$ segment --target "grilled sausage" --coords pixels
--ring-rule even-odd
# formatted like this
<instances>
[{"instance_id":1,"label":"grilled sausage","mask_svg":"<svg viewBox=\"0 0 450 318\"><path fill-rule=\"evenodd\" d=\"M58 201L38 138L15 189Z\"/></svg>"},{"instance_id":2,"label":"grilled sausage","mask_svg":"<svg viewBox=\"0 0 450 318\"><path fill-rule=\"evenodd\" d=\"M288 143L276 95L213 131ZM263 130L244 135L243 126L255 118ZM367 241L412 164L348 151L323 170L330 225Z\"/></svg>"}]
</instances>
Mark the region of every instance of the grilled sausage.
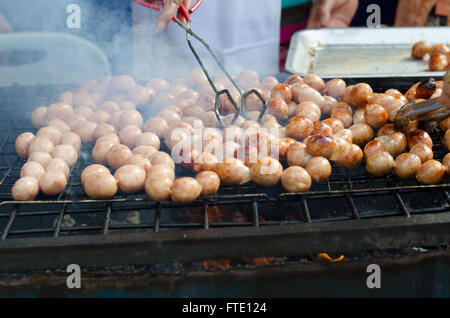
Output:
<instances>
[{"instance_id":1,"label":"grilled sausage","mask_svg":"<svg viewBox=\"0 0 450 318\"><path fill-rule=\"evenodd\" d=\"M175 164L172 158L167 153L159 151L158 151L149 156L148 158L153 166L159 164L165 164L169 165L172 169L175 169Z\"/></svg>"},{"instance_id":2,"label":"grilled sausage","mask_svg":"<svg viewBox=\"0 0 450 318\"><path fill-rule=\"evenodd\" d=\"M342 97L342 101L343 101L356 108L361 108L366 106L369 102L369 98L373 92L372 88L368 84L364 83L358 83L358 84L350 86L346 88Z\"/></svg>"},{"instance_id":3,"label":"grilled sausage","mask_svg":"<svg viewBox=\"0 0 450 318\"><path fill-rule=\"evenodd\" d=\"M44 167L52 158L52 157L49 153L45 152L34 152L30 154L27 160L30 162L32 161L37 162L43 166Z\"/></svg>"},{"instance_id":4,"label":"grilled sausage","mask_svg":"<svg viewBox=\"0 0 450 318\"><path fill-rule=\"evenodd\" d=\"M327 180L331 174L332 170L330 162L326 159L326 158L318 156L320 157L314 157L309 160L306 166L306 170L314 182L319 183Z\"/></svg>"},{"instance_id":5,"label":"grilled sausage","mask_svg":"<svg viewBox=\"0 0 450 318\"><path fill-rule=\"evenodd\" d=\"M102 123L98 125L93 132L93 139L96 140L105 135L112 134L117 134L117 132L116 128L112 125L108 123Z\"/></svg>"},{"instance_id":6,"label":"grilled sausage","mask_svg":"<svg viewBox=\"0 0 450 318\"><path fill-rule=\"evenodd\" d=\"M373 134L374 136L373 130L368 124L362 123L358 123L360 124L355 124L350 127L349 128L349 129L352 133L352 141L353 143L358 145L359 146L363 146L371 140L373 139Z\"/></svg>"},{"instance_id":7,"label":"grilled sausage","mask_svg":"<svg viewBox=\"0 0 450 318\"><path fill-rule=\"evenodd\" d=\"M380 140L384 145L386 149L386 151L390 153L394 158L401 153L405 152L407 148L407 139L405 135L403 133L399 132L395 132L394 134L377 137L376 139Z\"/></svg>"},{"instance_id":8,"label":"grilled sausage","mask_svg":"<svg viewBox=\"0 0 450 318\"><path fill-rule=\"evenodd\" d=\"M423 143L427 145L427 146L431 148L433 147L433 143L431 137L426 131L419 129L416 130L407 134L408 144L408 146L411 150L411 148L418 143Z\"/></svg>"},{"instance_id":9,"label":"grilled sausage","mask_svg":"<svg viewBox=\"0 0 450 318\"><path fill-rule=\"evenodd\" d=\"M54 148L54 143L53 145L52 141L47 138L43 137L35 137L30 143L28 147L28 153L29 157L33 152L45 152L50 153L52 152Z\"/></svg>"},{"instance_id":10,"label":"grilled sausage","mask_svg":"<svg viewBox=\"0 0 450 318\"><path fill-rule=\"evenodd\" d=\"M336 141L334 137L326 135L310 135L305 141L306 149L311 155L316 156L321 156L327 158L327 159L331 157L334 151L336 145Z\"/></svg>"},{"instance_id":11,"label":"grilled sausage","mask_svg":"<svg viewBox=\"0 0 450 318\"><path fill-rule=\"evenodd\" d=\"M424 163L429 160L433 159L434 154L431 148L429 147L424 143L417 143L410 149L410 153L417 155L420 159L422 163Z\"/></svg>"},{"instance_id":12,"label":"grilled sausage","mask_svg":"<svg viewBox=\"0 0 450 318\"><path fill-rule=\"evenodd\" d=\"M133 149L136 145L137 147L136 142L138 138L142 133L141 129L137 126L133 125L129 125L122 128L119 133L120 142L125 145Z\"/></svg>"},{"instance_id":13,"label":"grilled sausage","mask_svg":"<svg viewBox=\"0 0 450 318\"><path fill-rule=\"evenodd\" d=\"M417 181L423 184L439 184L441 181L445 173L445 167L438 161L434 160L430 160L424 163L423 163L419 170L417 171L416 176Z\"/></svg>"},{"instance_id":14,"label":"grilled sausage","mask_svg":"<svg viewBox=\"0 0 450 318\"><path fill-rule=\"evenodd\" d=\"M65 174L66 178L68 178L70 173L70 169L66 162L61 158L54 158L48 162L45 167L45 171L61 171Z\"/></svg>"},{"instance_id":15,"label":"grilled sausage","mask_svg":"<svg viewBox=\"0 0 450 318\"><path fill-rule=\"evenodd\" d=\"M38 129L47 125L48 120L47 113L47 107L43 106L40 106L33 110L31 117L31 121L34 127Z\"/></svg>"},{"instance_id":16,"label":"grilled sausage","mask_svg":"<svg viewBox=\"0 0 450 318\"><path fill-rule=\"evenodd\" d=\"M297 116L292 118L287 122L286 127L286 135L289 137L296 139L303 139L309 136L311 133L313 129L313 123L309 118L302 116Z\"/></svg>"},{"instance_id":17,"label":"grilled sausage","mask_svg":"<svg viewBox=\"0 0 450 318\"><path fill-rule=\"evenodd\" d=\"M432 46L429 42L425 41L421 41L416 43L415 43L412 48L411 56L415 59L421 59L432 50Z\"/></svg>"},{"instance_id":18,"label":"grilled sausage","mask_svg":"<svg viewBox=\"0 0 450 318\"><path fill-rule=\"evenodd\" d=\"M16 152L22 159L26 159L28 156L29 151L29 147L35 136L32 132L26 132L21 134L16 138L15 143L15 148Z\"/></svg>"},{"instance_id":19,"label":"grilled sausage","mask_svg":"<svg viewBox=\"0 0 450 318\"><path fill-rule=\"evenodd\" d=\"M129 125L133 125L138 127L142 127L143 123L143 118L139 111L131 109L122 112L119 118L119 128L123 128Z\"/></svg>"},{"instance_id":20,"label":"grilled sausage","mask_svg":"<svg viewBox=\"0 0 450 318\"><path fill-rule=\"evenodd\" d=\"M218 191L220 186L220 179L218 175L213 171L201 171L201 172L197 174L195 178L201 186L202 190L201 195L207 196L212 195Z\"/></svg>"},{"instance_id":21,"label":"grilled sausage","mask_svg":"<svg viewBox=\"0 0 450 318\"><path fill-rule=\"evenodd\" d=\"M279 98L272 98L267 102L268 112L273 115L278 119L283 120L287 119L288 115L288 105L283 99Z\"/></svg>"},{"instance_id":22,"label":"grilled sausage","mask_svg":"<svg viewBox=\"0 0 450 318\"><path fill-rule=\"evenodd\" d=\"M67 184L67 178L63 171L57 170L47 171L43 174L39 180L39 185L40 189L44 194L49 195L56 195L62 192L65 188Z\"/></svg>"},{"instance_id":23,"label":"grilled sausage","mask_svg":"<svg viewBox=\"0 0 450 318\"><path fill-rule=\"evenodd\" d=\"M109 166L116 170L117 169L124 165L125 165L126 161L131 157L133 153L132 152L128 146L121 144L116 144L110 148L106 155L106 159Z\"/></svg>"},{"instance_id":24,"label":"grilled sausage","mask_svg":"<svg viewBox=\"0 0 450 318\"><path fill-rule=\"evenodd\" d=\"M61 120L57 118L54 118L48 122L48 126L57 128L61 133L62 134L71 131L71 127L64 121Z\"/></svg>"},{"instance_id":25,"label":"grilled sausage","mask_svg":"<svg viewBox=\"0 0 450 318\"><path fill-rule=\"evenodd\" d=\"M325 88L325 83L322 78L321 78L317 75L312 73L308 73L303 79L303 82L311 87L316 90L320 92Z\"/></svg>"},{"instance_id":26,"label":"grilled sausage","mask_svg":"<svg viewBox=\"0 0 450 318\"><path fill-rule=\"evenodd\" d=\"M268 187L277 184L280 180L283 168L279 161L270 157L264 157L258 160L250 169L250 176L252 181L257 184L263 186Z\"/></svg>"},{"instance_id":27,"label":"grilled sausage","mask_svg":"<svg viewBox=\"0 0 450 318\"><path fill-rule=\"evenodd\" d=\"M384 108L380 105L376 104L368 104L364 109L364 121L368 124L373 128L377 129L383 126L388 120L388 114Z\"/></svg>"},{"instance_id":28,"label":"grilled sausage","mask_svg":"<svg viewBox=\"0 0 450 318\"><path fill-rule=\"evenodd\" d=\"M414 176L421 166L421 159L416 155L412 153L403 153L398 156L395 160L395 162L394 171L397 176L401 178L408 178Z\"/></svg>"},{"instance_id":29,"label":"grilled sausage","mask_svg":"<svg viewBox=\"0 0 450 318\"><path fill-rule=\"evenodd\" d=\"M54 148L54 149L51 154L54 158L60 158L64 160L67 164L70 167L74 165L77 162L78 158L78 154L76 150L73 146L69 145L59 145Z\"/></svg>"},{"instance_id":30,"label":"grilled sausage","mask_svg":"<svg viewBox=\"0 0 450 318\"><path fill-rule=\"evenodd\" d=\"M346 88L346 84L344 80L340 79L332 79L325 84L324 95L327 95L332 97L339 101L342 97L344 94Z\"/></svg>"},{"instance_id":31,"label":"grilled sausage","mask_svg":"<svg viewBox=\"0 0 450 318\"><path fill-rule=\"evenodd\" d=\"M161 176L157 178L152 178L148 177L145 183L145 191L147 195L151 200L156 201L165 201L170 197L171 193L171 188L174 182L170 177Z\"/></svg>"},{"instance_id":32,"label":"grilled sausage","mask_svg":"<svg viewBox=\"0 0 450 318\"><path fill-rule=\"evenodd\" d=\"M83 184L85 193L89 197L93 199L104 200L113 198L116 193L117 193L118 187L116 178L107 171L97 171L97 173L93 174L86 175Z\"/></svg>"},{"instance_id":33,"label":"grilled sausage","mask_svg":"<svg viewBox=\"0 0 450 318\"><path fill-rule=\"evenodd\" d=\"M242 161L235 158L224 158L222 161L216 164L215 172L217 173L223 185L232 185L243 184L250 181L250 170Z\"/></svg>"},{"instance_id":34,"label":"grilled sausage","mask_svg":"<svg viewBox=\"0 0 450 318\"><path fill-rule=\"evenodd\" d=\"M372 175L376 176L380 176L385 175L391 172L395 165L394 159L388 152L384 151L378 151L373 154L366 159L366 168L368 172Z\"/></svg>"},{"instance_id":35,"label":"grilled sausage","mask_svg":"<svg viewBox=\"0 0 450 318\"><path fill-rule=\"evenodd\" d=\"M33 177L37 180L39 180L41 176L45 173L45 169L44 168L40 163L32 161L27 161L22 167L20 171L20 177L22 178L28 176Z\"/></svg>"},{"instance_id":36,"label":"grilled sausage","mask_svg":"<svg viewBox=\"0 0 450 318\"><path fill-rule=\"evenodd\" d=\"M117 181L118 187L121 191L127 194L131 194L140 191L144 186L146 180L147 174L145 169L137 165L126 164L115 170L114 177Z\"/></svg>"},{"instance_id":37,"label":"grilled sausage","mask_svg":"<svg viewBox=\"0 0 450 318\"><path fill-rule=\"evenodd\" d=\"M26 176L17 180L14 184L11 190L11 194L14 201L31 201L35 199L39 192L39 183L37 179L31 176Z\"/></svg>"},{"instance_id":38,"label":"grilled sausage","mask_svg":"<svg viewBox=\"0 0 450 318\"><path fill-rule=\"evenodd\" d=\"M291 166L283 171L281 178L281 182L285 190L289 192L305 192L309 190L311 186L312 181L310 176L307 171L303 168L298 166Z\"/></svg>"},{"instance_id":39,"label":"grilled sausage","mask_svg":"<svg viewBox=\"0 0 450 318\"><path fill-rule=\"evenodd\" d=\"M301 142L295 142L289 146L287 153L287 161L289 166L300 166L304 168L306 167L307 163L312 157L312 155L308 152L305 144Z\"/></svg>"},{"instance_id":40,"label":"grilled sausage","mask_svg":"<svg viewBox=\"0 0 450 318\"><path fill-rule=\"evenodd\" d=\"M321 116L321 110L319 106L312 102L306 101L299 103L296 109L295 114L297 116L303 116L310 119L313 123L319 121Z\"/></svg>"},{"instance_id":41,"label":"grilled sausage","mask_svg":"<svg viewBox=\"0 0 450 318\"><path fill-rule=\"evenodd\" d=\"M82 142L89 143L95 141L94 138L93 134L96 128L97 128L97 124L91 121L85 120L86 121L82 121L73 128L73 131L79 135L81 139Z\"/></svg>"},{"instance_id":42,"label":"grilled sausage","mask_svg":"<svg viewBox=\"0 0 450 318\"><path fill-rule=\"evenodd\" d=\"M170 194L172 201L186 203L194 201L200 196L202 189L201 185L195 178L187 177L176 179L170 189L171 194Z\"/></svg>"}]
</instances>

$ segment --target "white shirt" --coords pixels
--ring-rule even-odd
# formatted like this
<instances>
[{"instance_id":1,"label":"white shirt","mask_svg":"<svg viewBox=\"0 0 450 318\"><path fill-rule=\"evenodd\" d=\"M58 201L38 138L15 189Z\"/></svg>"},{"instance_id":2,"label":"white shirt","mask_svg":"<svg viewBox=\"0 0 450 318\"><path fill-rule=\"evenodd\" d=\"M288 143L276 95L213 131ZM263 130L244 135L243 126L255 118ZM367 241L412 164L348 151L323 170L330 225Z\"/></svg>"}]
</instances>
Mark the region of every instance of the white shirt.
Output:
<instances>
[{"instance_id":1,"label":"white shirt","mask_svg":"<svg viewBox=\"0 0 450 318\"><path fill-rule=\"evenodd\" d=\"M197 11L192 14L192 30L205 40L222 61L229 72L234 75L245 69L255 70L262 75L272 75L278 73L281 6L281 0L204 0ZM138 79L145 80L156 77L171 78L184 77L193 69L199 67L187 44L184 30L172 22L166 31L157 31L155 24L160 12L143 7L133 3L132 9L133 23L134 76ZM197 40L193 39L193 43L207 67L216 77L220 72L210 58L207 52Z\"/></svg>"}]
</instances>

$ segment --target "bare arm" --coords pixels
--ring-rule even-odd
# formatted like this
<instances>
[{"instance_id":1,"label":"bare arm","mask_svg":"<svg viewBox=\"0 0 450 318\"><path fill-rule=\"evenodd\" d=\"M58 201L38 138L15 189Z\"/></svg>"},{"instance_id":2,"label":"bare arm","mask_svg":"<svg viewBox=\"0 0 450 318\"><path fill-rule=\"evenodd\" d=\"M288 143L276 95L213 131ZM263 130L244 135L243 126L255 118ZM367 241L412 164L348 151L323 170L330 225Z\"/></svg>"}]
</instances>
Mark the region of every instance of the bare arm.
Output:
<instances>
[{"instance_id":1,"label":"bare arm","mask_svg":"<svg viewBox=\"0 0 450 318\"><path fill-rule=\"evenodd\" d=\"M359 4L359 0L318 0L313 4L308 21L307 28L325 28L348 27L355 14Z\"/></svg>"},{"instance_id":2,"label":"bare arm","mask_svg":"<svg viewBox=\"0 0 450 318\"><path fill-rule=\"evenodd\" d=\"M10 24L2 14L0 11L0 33L8 32L12 32L13 30L11 25Z\"/></svg>"}]
</instances>

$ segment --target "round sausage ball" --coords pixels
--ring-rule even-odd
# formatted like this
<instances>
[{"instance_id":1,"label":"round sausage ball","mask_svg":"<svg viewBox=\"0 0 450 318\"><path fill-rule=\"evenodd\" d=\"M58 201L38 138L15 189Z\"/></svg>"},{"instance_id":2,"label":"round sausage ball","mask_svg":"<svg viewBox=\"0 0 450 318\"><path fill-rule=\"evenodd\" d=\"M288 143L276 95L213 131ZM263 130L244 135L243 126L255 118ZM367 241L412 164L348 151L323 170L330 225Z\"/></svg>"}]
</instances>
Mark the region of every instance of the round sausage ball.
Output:
<instances>
[{"instance_id":1,"label":"round sausage ball","mask_svg":"<svg viewBox=\"0 0 450 318\"><path fill-rule=\"evenodd\" d=\"M414 176L421 166L421 160L417 155L410 153L403 153L398 156L395 160L395 162L394 171L397 176L401 178L408 178Z\"/></svg>"},{"instance_id":2,"label":"round sausage ball","mask_svg":"<svg viewBox=\"0 0 450 318\"><path fill-rule=\"evenodd\" d=\"M85 179L83 184L84 190L87 196L93 199L100 200L112 199L117 192L118 187L116 178L107 171L97 171L96 173L92 173L87 175Z\"/></svg>"},{"instance_id":3,"label":"round sausage ball","mask_svg":"<svg viewBox=\"0 0 450 318\"><path fill-rule=\"evenodd\" d=\"M439 161L435 160L428 160L427 162L423 163L418 171L417 170L416 177L417 181L423 184L439 184L441 181L445 173L445 168Z\"/></svg>"},{"instance_id":4,"label":"round sausage ball","mask_svg":"<svg viewBox=\"0 0 450 318\"><path fill-rule=\"evenodd\" d=\"M14 201L31 201L35 199L39 192L39 183L37 179L31 176L26 176L17 180L14 184L11 190L11 194Z\"/></svg>"},{"instance_id":5,"label":"round sausage ball","mask_svg":"<svg viewBox=\"0 0 450 318\"><path fill-rule=\"evenodd\" d=\"M15 143L15 149L17 154L23 159L27 159L28 157L28 153L29 147L35 136L32 132L26 132L21 134L16 138Z\"/></svg>"},{"instance_id":6,"label":"round sausage ball","mask_svg":"<svg viewBox=\"0 0 450 318\"><path fill-rule=\"evenodd\" d=\"M47 107L43 106L39 106L41 107L37 107L32 113L31 116L31 121L34 127L38 129L47 125L48 120L47 113Z\"/></svg>"},{"instance_id":7,"label":"round sausage ball","mask_svg":"<svg viewBox=\"0 0 450 318\"><path fill-rule=\"evenodd\" d=\"M433 159L434 155L434 154L431 148L427 145L424 143L417 143L410 149L410 153L417 155L420 159L422 163L424 163L429 160Z\"/></svg>"},{"instance_id":8,"label":"round sausage ball","mask_svg":"<svg viewBox=\"0 0 450 318\"><path fill-rule=\"evenodd\" d=\"M63 133L62 139L61 141L61 145L70 145L74 147L75 148L77 152L79 152L81 147L81 139L79 135L74 132L70 131Z\"/></svg>"},{"instance_id":9,"label":"round sausage ball","mask_svg":"<svg viewBox=\"0 0 450 318\"><path fill-rule=\"evenodd\" d=\"M160 151L158 151L149 156L148 158L153 166L159 164L165 164L169 165L172 169L175 169L175 164L172 158L167 153Z\"/></svg>"},{"instance_id":10,"label":"round sausage ball","mask_svg":"<svg viewBox=\"0 0 450 318\"><path fill-rule=\"evenodd\" d=\"M287 122L286 127L286 135L289 137L296 139L303 139L309 136L311 133L313 129L313 123L309 118L302 116L297 116L292 118Z\"/></svg>"},{"instance_id":11,"label":"round sausage ball","mask_svg":"<svg viewBox=\"0 0 450 318\"><path fill-rule=\"evenodd\" d=\"M137 146L143 145L147 146L151 146L159 150L160 146L160 140L158 136L154 133L148 132L144 132L136 137L135 144Z\"/></svg>"},{"instance_id":12,"label":"round sausage ball","mask_svg":"<svg viewBox=\"0 0 450 318\"><path fill-rule=\"evenodd\" d=\"M96 176L94 175L105 173L110 174L110 172L108 168L100 164L94 164L87 166L82 172L80 178L81 182L83 185L90 176Z\"/></svg>"},{"instance_id":13,"label":"round sausage ball","mask_svg":"<svg viewBox=\"0 0 450 318\"><path fill-rule=\"evenodd\" d=\"M142 127L143 123L143 118L139 111L132 109L127 110L123 111L119 118L119 128L123 128L129 125L133 125L138 127Z\"/></svg>"},{"instance_id":14,"label":"round sausage ball","mask_svg":"<svg viewBox=\"0 0 450 318\"><path fill-rule=\"evenodd\" d=\"M384 151L378 151L366 159L366 168L368 172L372 175L376 176L380 176L385 175L391 172L395 165L394 159L388 152Z\"/></svg>"},{"instance_id":15,"label":"round sausage ball","mask_svg":"<svg viewBox=\"0 0 450 318\"><path fill-rule=\"evenodd\" d=\"M27 162L37 162L43 166L44 167L52 158L52 157L49 153L45 152L34 152L30 154L27 160L29 161Z\"/></svg>"},{"instance_id":16,"label":"round sausage ball","mask_svg":"<svg viewBox=\"0 0 450 318\"><path fill-rule=\"evenodd\" d=\"M177 202L183 203L187 203L195 201L200 195L202 191L202 187L200 183L194 178L188 177L184 177L182 178L176 179L170 189L170 194L172 201Z\"/></svg>"},{"instance_id":17,"label":"round sausage ball","mask_svg":"<svg viewBox=\"0 0 450 318\"><path fill-rule=\"evenodd\" d=\"M257 162L252 166L250 170L250 174L251 180L255 183L259 185L268 187L277 184L280 180L283 168L279 161L270 157L264 157L257 160Z\"/></svg>"},{"instance_id":18,"label":"round sausage ball","mask_svg":"<svg viewBox=\"0 0 450 318\"><path fill-rule=\"evenodd\" d=\"M112 147L117 144L114 141L110 140L102 140L97 142L93 148L91 153L93 161L100 164L107 164L107 154Z\"/></svg>"},{"instance_id":19,"label":"round sausage ball","mask_svg":"<svg viewBox=\"0 0 450 318\"><path fill-rule=\"evenodd\" d=\"M307 162L306 169L311 178L313 182L319 183L327 180L331 174L332 170L331 164L330 163L326 158L318 156L319 157L314 157L312 158Z\"/></svg>"},{"instance_id":20,"label":"round sausage ball","mask_svg":"<svg viewBox=\"0 0 450 318\"><path fill-rule=\"evenodd\" d=\"M359 146L363 146L371 140L373 139L374 134L373 130L368 124L362 123L357 123L359 124L352 125L349 129L352 133L352 141L353 143L358 145Z\"/></svg>"},{"instance_id":21,"label":"round sausage ball","mask_svg":"<svg viewBox=\"0 0 450 318\"><path fill-rule=\"evenodd\" d=\"M118 186L121 191L127 194L131 194L140 191L144 186L147 175L147 172L141 166L135 165L126 164L117 169L114 175L117 181Z\"/></svg>"},{"instance_id":22,"label":"round sausage ball","mask_svg":"<svg viewBox=\"0 0 450 318\"><path fill-rule=\"evenodd\" d=\"M28 176L34 177L37 180L39 180L41 176L45 173L45 169L44 168L40 163L32 161L27 161L22 167L20 171L20 177L22 178Z\"/></svg>"},{"instance_id":23,"label":"round sausage ball","mask_svg":"<svg viewBox=\"0 0 450 318\"><path fill-rule=\"evenodd\" d=\"M312 157L312 155L308 152L305 144L301 142L295 142L289 146L287 153L287 161L289 166L297 166L306 167L307 163Z\"/></svg>"},{"instance_id":24,"label":"round sausage ball","mask_svg":"<svg viewBox=\"0 0 450 318\"><path fill-rule=\"evenodd\" d=\"M380 105L376 104L368 104L364 109L364 118L365 122L371 126L373 128L377 129L383 126L388 120L388 114L384 108Z\"/></svg>"},{"instance_id":25,"label":"round sausage ball","mask_svg":"<svg viewBox=\"0 0 450 318\"><path fill-rule=\"evenodd\" d=\"M222 161L216 164L215 172L217 173L223 185L235 185L247 183L251 180L250 174L250 170L241 160L234 158L224 158Z\"/></svg>"},{"instance_id":26,"label":"round sausage ball","mask_svg":"<svg viewBox=\"0 0 450 318\"><path fill-rule=\"evenodd\" d=\"M119 137L122 144L126 145L131 148L135 147L136 145L136 141L137 139L142 133L141 129L137 126L133 125L129 125L122 128L119 133Z\"/></svg>"},{"instance_id":27,"label":"round sausage ball","mask_svg":"<svg viewBox=\"0 0 450 318\"><path fill-rule=\"evenodd\" d=\"M202 171L197 174L195 178L201 186L202 190L200 195L207 196L212 195L218 191L220 186L220 179L218 175L213 171Z\"/></svg>"},{"instance_id":28,"label":"round sausage ball","mask_svg":"<svg viewBox=\"0 0 450 318\"><path fill-rule=\"evenodd\" d=\"M54 148L54 149L51 154L54 158L61 158L66 162L69 167L73 166L77 161L78 159L78 154L76 150L73 146L69 145L59 145Z\"/></svg>"},{"instance_id":29,"label":"round sausage ball","mask_svg":"<svg viewBox=\"0 0 450 318\"><path fill-rule=\"evenodd\" d=\"M326 158L330 158L335 150L336 144L336 140L334 137L326 135L313 135L308 137L305 141L306 149L311 155L316 156L321 156Z\"/></svg>"},{"instance_id":30,"label":"round sausage ball","mask_svg":"<svg viewBox=\"0 0 450 318\"><path fill-rule=\"evenodd\" d=\"M70 173L70 169L66 162L61 158L54 158L48 162L45 167L45 171L61 171L65 174L66 178L68 178Z\"/></svg>"},{"instance_id":31,"label":"round sausage ball","mask_svg":"<svg viewBox=\"0 0 450 318\"><path fill-rule=\"evenodd\" d=\"M48 171L43 174L39 180L40 189L44 194L52 196L52 195L56 195L62 192L65 188L67 184L67 178L63 171L57 170L51 170L53 171Z\"/></svg>"},{"instance_id":32,"label":"round sausage ball","mask_svg":"<svg viewBox=\"0 0 450 318\"><path fill-rule=\"evenodd\" d=\"M35 137L30 143L28 147L28 156L29 156L34 152L43 152L50 153L52 152L54 148L54 143L53 145L52 141L47 138L43 137Z\"/></svg>"},{"instance_id":33,"label":"round sausage ball","mask_svg":"<svg viewBox=\"0 0 450 318\"><path fill-rule=\"evenodd\" d=\"M283 171L281 175L281 182L285 190L289 192L305 192L309 190L311 186L312 181L310 176L307 171L303 168L298 166L291 166Z\"/></svg>"},{"instance_id":34,"label":"round sausage ball","mask_svg":"<svg viewBox=\"0 0 450 318\"><path fill-rule=\"evenodd\" d=\"M106 158L108 165L112 167L113 169L117 169L126 164L127 160L133 155L133 153L128 146L121 144L117 144L110 148L110 149L106 155Z\"/></svg>"},{"instance_id":35,"label":"round sausage ball","mask_svg":"<svg viewBox=\"0 0 450 318\"><path fill-rule=\"evenodd\" d=\"M147 195L151 200L156 201L164 201L170 198L171 192L171 188L175 181L169 177L165 176L161 176L153 178L149 176L146 180L144 187L145 187L145 191Z\"/></svg>"},{"instance_id":36,"label":"round sausage ball","mask_svg":"<svg viewBox=\"0 0 450 318\"><path fill-rule=\"evenodd\" d=\"M414 44L412 49L411 56L415 59L421 59L432 50L432 46L429 42L425 41L420 41Z\"/></svg>"}]
</instances>

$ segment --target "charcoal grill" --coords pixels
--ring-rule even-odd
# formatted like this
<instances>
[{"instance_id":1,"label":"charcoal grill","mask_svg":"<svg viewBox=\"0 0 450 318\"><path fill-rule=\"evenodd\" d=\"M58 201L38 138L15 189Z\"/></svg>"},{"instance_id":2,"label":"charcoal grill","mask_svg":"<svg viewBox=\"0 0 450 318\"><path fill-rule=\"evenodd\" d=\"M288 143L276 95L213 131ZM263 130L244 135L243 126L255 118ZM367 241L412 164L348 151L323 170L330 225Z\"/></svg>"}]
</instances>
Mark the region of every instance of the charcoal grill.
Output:
<instances>
[{"instance_id":1,"label":"charcoal grill","mask_svg":"<svg viewBox=\"0 0 450 318\"><path fill-rule=\"evenodd\" d=\"M63 268L74 263L84 267L132 265L274 256L292 256L313 254L321 252L338 253L369 251L418 246L448 246L450 239L450 211L449 178L445 177L440 185L420 185L413 179L402 180L392 174L382 177L373 177L367 174L363 165L356 169L347 170L333 165L333 174L327 182L313 185L308 193L285 193L280 185L270 188L263 188L251 183L242 186L222 187L216 195L201 198L191 204L149 201L143 191L133 195L117 194L112 200L91 200L84 194L80 179L82 169L92 163L89 146L83 144L78 162L73 168L65 191L58 196L50 197L39 194L35 202L13 202L10 191L24 162L15 154L14 139L24 131L35 131L29 121L31 110L40 105L47 105L67 87L48 87L13 87L0 89L3 113L0 123L0 271L12 271ZM379 92L392 87L405 91L412 84L405 79L398 80L363 79ZM441 160L447 152L442 143L443 132L438 130L432 134L435 158ZM189 171L177 166L177 175L190 175ZM280 74L281 80L288 75Z\"/></svg>"}]
</instances>

